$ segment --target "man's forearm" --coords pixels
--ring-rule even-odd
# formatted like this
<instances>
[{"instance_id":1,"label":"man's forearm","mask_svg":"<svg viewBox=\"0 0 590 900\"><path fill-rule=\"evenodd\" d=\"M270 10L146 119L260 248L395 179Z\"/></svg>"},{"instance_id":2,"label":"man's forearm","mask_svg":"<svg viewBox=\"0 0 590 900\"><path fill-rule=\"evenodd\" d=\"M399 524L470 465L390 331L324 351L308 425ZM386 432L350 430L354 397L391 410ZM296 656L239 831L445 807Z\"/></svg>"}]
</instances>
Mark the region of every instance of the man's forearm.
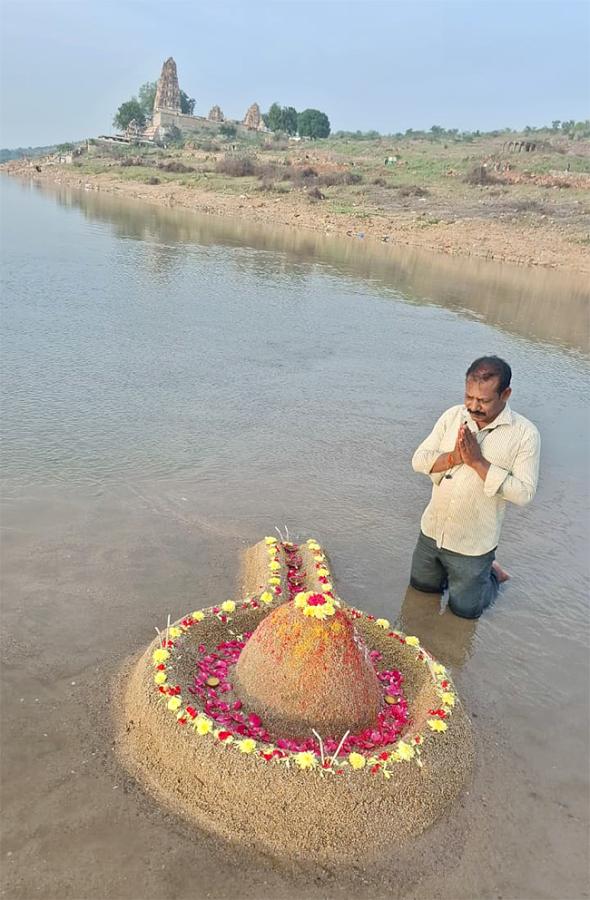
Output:
<instances>
[{"instance_id":1,"label":"man's forearm","mask_svg":"<svg viewBox=\"0 0 590 900\"><path fill-rule=\"evenodd\" d=\"M437 473L449 470L455 466L461 464L462 461L459 454L452 452L450 453L443 453L437 458L430 469L430 473Z\"/></svg>"},{"instance_id":2,"label":"man's forearm","mask_svg":"<svg viewBox=\"0 0 590 900\"><path fill-rule=\"evenodd\" d=\"M485 481L487 476L488 471L490 467L490 462L482 457L474 462L470 464L482 480Z\"/></svg>"}]
</instances>

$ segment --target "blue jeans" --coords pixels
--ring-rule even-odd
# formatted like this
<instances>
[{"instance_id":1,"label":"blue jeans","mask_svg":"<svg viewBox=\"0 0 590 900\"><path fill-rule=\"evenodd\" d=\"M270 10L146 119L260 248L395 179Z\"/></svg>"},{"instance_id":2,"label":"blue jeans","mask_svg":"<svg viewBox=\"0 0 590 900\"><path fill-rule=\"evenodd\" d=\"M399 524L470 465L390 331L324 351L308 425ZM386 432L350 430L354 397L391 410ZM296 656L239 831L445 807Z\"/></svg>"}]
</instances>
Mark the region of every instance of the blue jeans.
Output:
<instances>
[{"instance_id":1,"label":"blue jeans","mask_svg":"<svg viewBox=\"0 0 590 900\"><path fill-rule=\"evenodd\" d=\"M498 580L491 567L495 554L495 549L483 555L477 556L469 556L441 548L437 548L436 542L421 532L413 554L410 583L416 589L424 592L441 594L447 586L449 593L449 607L454 614L461 617L471 619L479 618L484 610L495 601L498 591Z\"/></svg>"}]
</instances>

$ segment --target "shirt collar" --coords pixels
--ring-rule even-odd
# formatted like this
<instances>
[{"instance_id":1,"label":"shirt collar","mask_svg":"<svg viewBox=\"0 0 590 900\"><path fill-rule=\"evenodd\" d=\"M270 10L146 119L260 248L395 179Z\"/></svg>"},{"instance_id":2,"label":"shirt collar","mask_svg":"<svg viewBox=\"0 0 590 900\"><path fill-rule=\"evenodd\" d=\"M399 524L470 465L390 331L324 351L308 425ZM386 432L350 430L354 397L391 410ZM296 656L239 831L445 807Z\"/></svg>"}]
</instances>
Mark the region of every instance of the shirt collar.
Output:
<instances>
[{"instance_id":1,"label":"shirt collar","mask_svg":"<svg viewBox=\"0 0 590 900\"><path fill-rule=\"evenodd\" d=\"M479 429L474 421L469 414L465 406L463 408L466 415L470 430L474 430L475 432L490 431L501 425L512 425L513 421L513 415L509 404L507 403L504 408L496 417L492 422L480 429Z\"/></svg>"}]
</instances>

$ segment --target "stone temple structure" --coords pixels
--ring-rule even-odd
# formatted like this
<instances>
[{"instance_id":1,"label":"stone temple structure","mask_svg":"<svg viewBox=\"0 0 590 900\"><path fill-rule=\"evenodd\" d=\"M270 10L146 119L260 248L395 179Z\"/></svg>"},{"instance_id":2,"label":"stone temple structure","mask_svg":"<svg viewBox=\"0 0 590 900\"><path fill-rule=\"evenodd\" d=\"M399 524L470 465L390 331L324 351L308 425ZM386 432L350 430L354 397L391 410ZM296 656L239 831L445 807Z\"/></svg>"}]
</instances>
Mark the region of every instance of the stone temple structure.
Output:
<instances>
[{"instance_id":1,"label":"stone temple structure","mask_svg":"<svg viewBox=\"0 0 590 900\"><path fill-rule=\"evenodd\" d=\"M247 110L242 123L248 130L260 130L264 129L264 124L261 115L259 106L257 103L253 103Z\"/></svg>"},{"instance_id":2,"label":"stone temple structure","mask_svg":"<svg viewBox=\"0 0 590 900\"><path fill-rule=\"evenodd\" d=\"M218 105L214 105L210 110L208 116L209 121L213 122L224 123L225 119L224 115L221 109Z\"/></svg>"},{"instance_id":3,"label":"stone temple structure","mask_svg":"<svg viewBox=\"0 0 590 900\"><path fill-rule=\"evenodd\" d=\"M194 134L212 129L227 121L236 126L237 132L247 133L252 131L267 132L257 102L250 106L242 123L226 119L219 105L214 105L207 116L189 115L183 114L181 110L181 94L176 63L171 56L163 64L161 73L157 86L151 124L138 137L147 140L165 140L171 129L176 129L184 135Z\"/></svg>"},{"instance_id":4,"label":"stone temple structure","mask_svg":"<svg viewBox=\"0 0 590 900\"><path fill-rule=\"evenodd\" d=\"M180 91L177 72L177 67L174 59L171 57L164 62L159 80L158 79L154 105L154 111L161 110L167 110L172 112L181 113L181 108Z\"/></svg>"}]
</instances>

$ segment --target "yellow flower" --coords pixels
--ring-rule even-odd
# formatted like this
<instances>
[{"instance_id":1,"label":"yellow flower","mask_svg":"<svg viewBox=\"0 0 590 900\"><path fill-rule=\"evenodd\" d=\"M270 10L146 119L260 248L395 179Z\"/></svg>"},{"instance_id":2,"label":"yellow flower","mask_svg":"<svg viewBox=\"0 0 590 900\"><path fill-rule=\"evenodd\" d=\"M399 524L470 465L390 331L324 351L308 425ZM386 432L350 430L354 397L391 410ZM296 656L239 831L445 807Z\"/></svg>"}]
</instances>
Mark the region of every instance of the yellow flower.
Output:
<instances>
[{"instance_id":1,"label":"yellow flower","mask_svg":"<svg viewBox=\"0 0 590 900\"><path fill-rule=\"evenodd\" d=\"M415 636L406 636L405 641L407 645L412 646L419 646L420 643L418 638Z\"/></svg>"},{"instance_id":2,"label":"yellow flower","mask_svg":"<svg viewBox=\"0 0 590 900\"><path fill-rule=\"evenodd\" d=\"M169 658L170 654L168 650L164 648L159 648L154 651L152 657L154 664L160 664L164 662Z\"/></svg>"},{"instance_id":3,"label":"yellow flower","mask_svg":"<svg viewBox=\"0 0 590 900\"><path fill-rule=\"evenodd\" d=\"M315 756L312 752L308 751L301 751L295 755L294 759L298 766L302 769L307 769L314 768L317 764L317 760Z\"/></svg>"},{"instance_id":4,"label":"yellow flower","mask_svg":"<svg viewBox=\"0 0 590 900\"><path fill-rule=\"evenodd\" d=\"M438 663L434 663L432 666L432 670L433 674L438 675L442 675L446 674L446 670L444 666L442 664Z\"/></svg>"},{"instance_id":5,"label":"yellow flower","mask_svg":"<svg viewBox=\"0 0 590 900\"><path fill-rule=\"evenodd\" d=\"M179 627L175 626L171 626L169 629L169 637L172 639L176 638L182 635L182 629Z\"/></svg>"},{"instance_id":6,"label":"yellow flower","mask_svg":"<svg viewBox=\"0 0 590 900\"><path fill-rule=\"evenodd\" d=\"M264 539L266 545L269 546L276 544L277 540L277 539L271 536L266 536Z\"/></svg>"},{"instance_id":7,"label":"yellow flower","mask_svg":"<svg viewBox=\"0 0 590 900\"><path fill-rule=\"evenodd\" d=\"M314 540L310 538L307 542L307 544L308 548L313 551L320 551L321 549L320 545Z\"/></svg>"},{"instance_id":8,"label":"yellow flower","mask_svg":"<svg viewBox=\"0 0 590 900\"><path fill-rule=\"evenodd\" d=\"M432 719L428 720L428 724L432 731L437 732L442 732L446 731L448 727L446 722L442 720L437 718L438 719Z\"/></svg>"},{"instance_id":9,"label":"yellow flower","mask_svg":"<svg viewBox=\"0 0 590 900\"><path fill-rule=\"evenodd\" d=\"M272 585L280 585L281 583L281 579L280 577L275 575L276 576L271 576L269 579L269 584Z\"/></svg>"},{"instance_id":10,"label":"yellow flower","mask_svg":"<svg viewBox=\"0 0 590 900\"><path fill-rule=\"evenodd\" d=\"M171 711L175 711L179 709L181 705L181 699L178 696L172 697L168 700L167 706Z\"/></svg>"},{"instance_id":11,"label":"yellow flower","mask_svg":"<svg viewBox=\"0 0 590 900\"><path fill-rule=\"evenodd\" d=\"M324 553L320 551L314 553L314 560L317 562L321 562L325 561L326 558Z\"/></svg>"},{"instance_id":12,"label":"yellow flower","mask_svg":"<svg viewBox=\"0 0 590 900\"><path fill-rule=\"evenodd\" d=\"M256 746L256 741L250 738L246 738L238 742L237 746L242 753L249 754L255 750Z\"/></svg>"},{"instance_id":13,"label":"yellow flower","mask_svg":"<svg viewBox=\"0 0 590 900\"><path fill-rule=\"evenodd\" d=\"M365 757L360 754L355 752L351 752L348 757L348 761L352 768L356 770L360 769L364 767L366 763Z\"/></svg>"},{"instance_id":14,"label":"yellow flower","mask_svg":"<svg viewBox=\"0 0 590 900\"><path fill-rule=\"evenodd\" d=\"M384 629L389 629L390 625L390 621L384 618L380 618L376 620L376 625Z\"/></svg>"},{"instance_id":15,"label":"yellow flower","mask_svg":"<svg viewBox=\"0 0 590 900\"><path fill-rule=\"evenodd\" d=\"M312 606L306 605L302 613L307 617L313 617L323 621L328 617L334 615L335 611L335 606L331 603L325 603L324 605L318 606Z\"/></svg>"},{"instance_id":16,"label":"yellow flower","mask_svg":"<svg viewBox=\"0 0 590 900\"><path fill-rule=\"evenodd\" d=\"M194 611L191 615L192 619L198 622L203 620L205 616L204 612L200 610L198 611Z\"/></svg>"},{"instance_id":17,"label":"yellow flower","mask_svg":"<svg viewBox=\"0 0 590 900\"><path fill-rule=\"evenodd\" d=\"M397 743L396 753L397 757L402 760L408 760L412 759L415 755L415 751L413 747L409 744L401 740Z\"/></svg>"},{"instance_id":18,"label":"yellow flower","mask_svg":"<svg viewBox=\"0 0 590 900\"><path fill-rule=\"evenodd\" d=\"M231 613L235 611L236 605L233 600L225 600L221 606L221 610L226 613Z\"/></svg>"},{"instance_id":19,"label":"yellow flower","mask_svg":"<svg viewBox=\"0 0 590 900\"><path fill-rule=\"evenodd\" d=\"M260 595L260 599L263 603L267 604L271 603L273 600L273 594L269 591L265 591Z\"/></svg>"},{"instance_id":20,"label":"yellow flower","mask_svg":"<svg viewBox=\"0 0 590 900\"><path fill-rule=\"evenodd\" d=\"M198 716L195 720L194 724L194 728L197 733L202 736L212 732L213 728L211 720L207 718L202 716Z\"/></svg>"},{"instance_id":21,"label":"yellow flower","mask_svg":"<svg viewBox=\"0 0 590 900\"><path fill-rule=\"evenodd\" d=\"M154 676L154 682L158 685L164 684L167 680L167 676L166 672L162 671L158 671Z\"/></svg>"},{"instance_id":22,"label":"yellow flower","mask_svg":"<svg viewBox=\"0 0 590 900\"><path fill-rule=\"evenodd\" d=\"M444 705L452 707L455 705L455 696L452 692L444 691L441 696L441 700Z\"/></svg>"},{"instance_id":23,"label":"yellow flower","mask_svg":"<svg viewBox=\"0 0 590 900\"><path fill-rule=\"evenodd\" d=\"M322 584L321 589L323 593L330 591L332 591L333 587L332 583L327 582L329 583Z\"/></svg>"},{"instance_id":24,"label":"yellow flower","mask_svg":"<svg viewBox=\"0 0 590 900\"><path fill-rule=\"evenodd\" d=\"M317 570L317 576L320 577L329 577L330 573L329 572L325 567L322 567Z\"/></svg>"},{"instance_id":25,"label":"yellow flower","mask_svg":"<svg viewBox=\"0 0 590 900\"><path fill-rule=\"evenodd\" d=\"M278 571L281 569L281 565L278 561L274 560L269 563L269 569L274 572Z\"/></svg>"}]
</instances>

